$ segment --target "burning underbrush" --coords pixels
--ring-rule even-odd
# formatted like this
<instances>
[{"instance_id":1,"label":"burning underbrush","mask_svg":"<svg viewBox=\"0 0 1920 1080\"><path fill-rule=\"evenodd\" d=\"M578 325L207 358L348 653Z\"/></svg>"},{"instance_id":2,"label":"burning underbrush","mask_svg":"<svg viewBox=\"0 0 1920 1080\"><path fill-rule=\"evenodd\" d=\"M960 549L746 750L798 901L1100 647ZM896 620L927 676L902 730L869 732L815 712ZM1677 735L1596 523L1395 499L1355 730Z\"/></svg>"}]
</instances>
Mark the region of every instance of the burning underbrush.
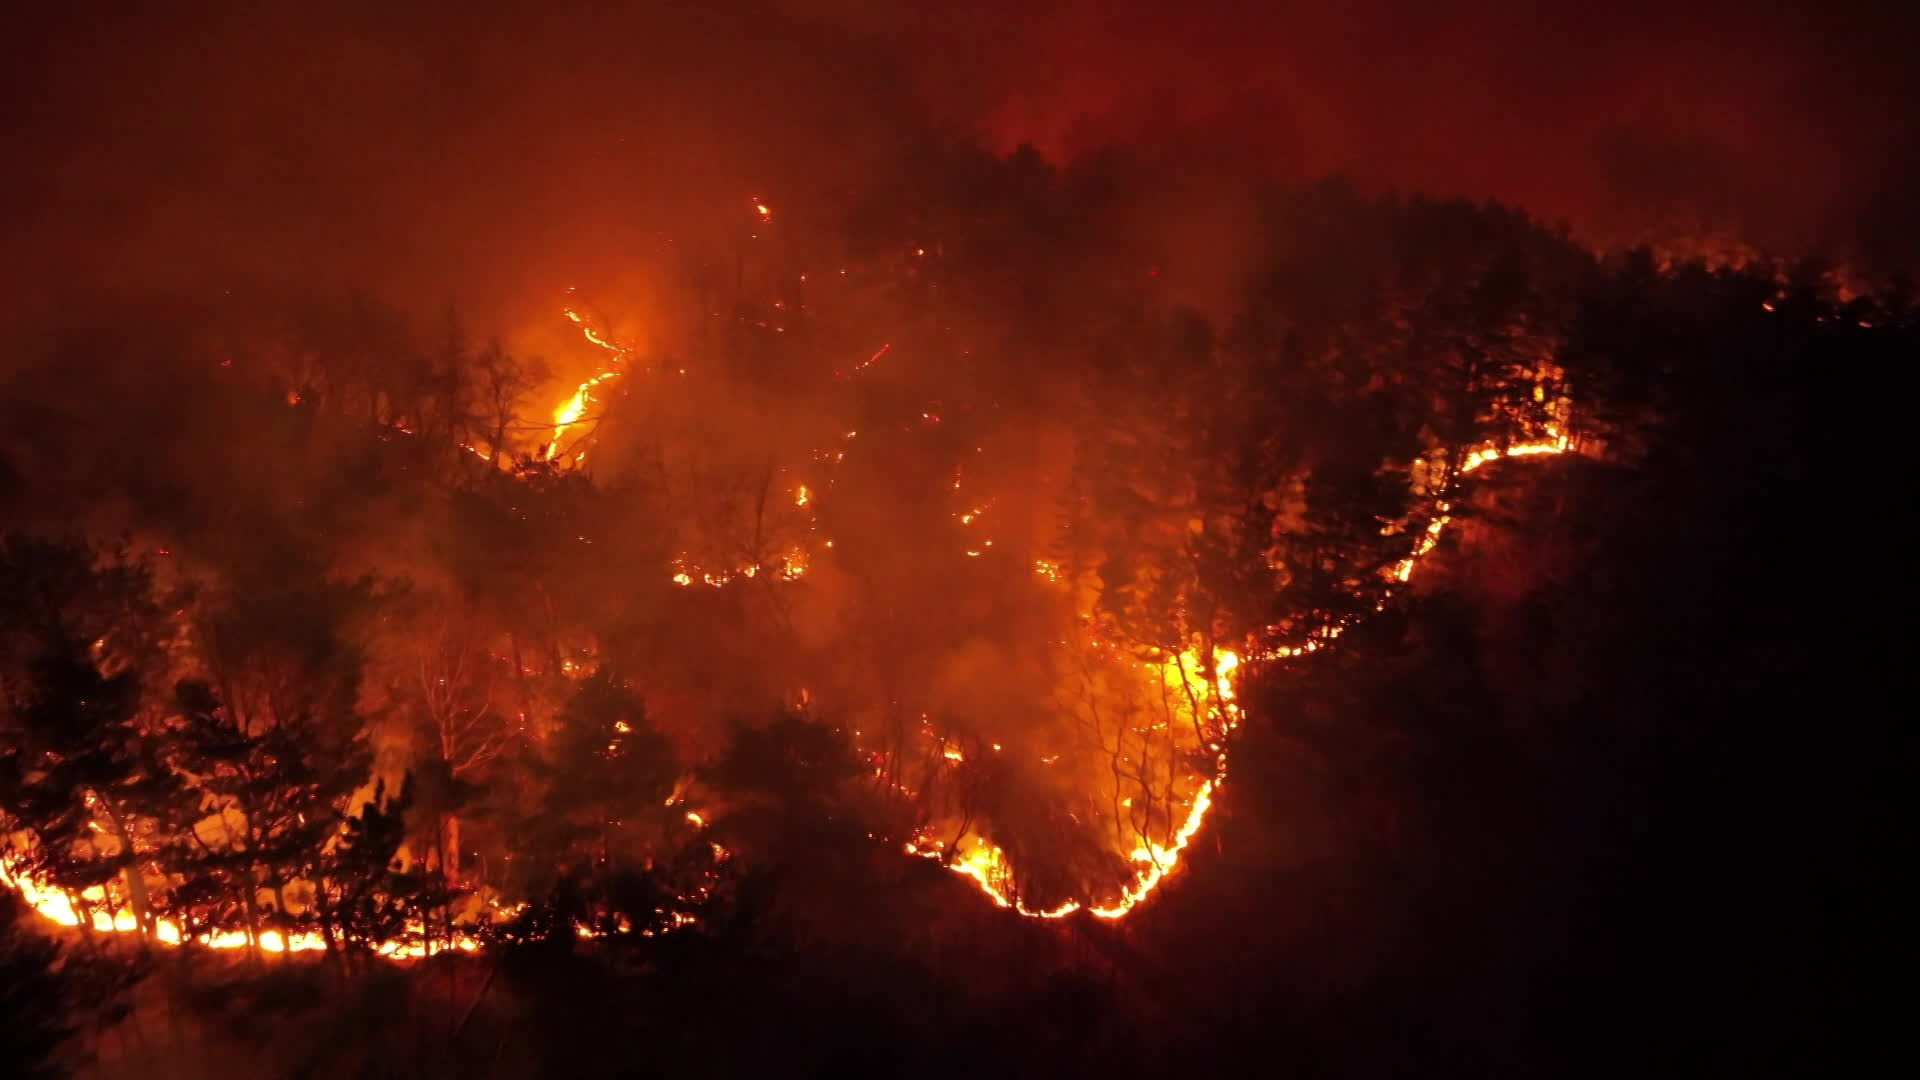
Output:
<instances>
[{"instance_id":1,"label":"burning underbrush","mask_svg":"<svg viewBox=\"0 0 1920 1080\"><path fill-rule=\"evenodd\" d=\"M1121 920L1175 881L1220 803L1251 683L1330 646L1407 590L1490 462L1580 452L1631 455L1614 394L1638 372L1602 362L1580 305L1587 290L1687 281L1760 322L1796 312L1866 332L1887 316L1859 298L1842 307L1765 273L1605 265L1561 237L1500 209L1362 201L1320 193L1288 196L1287 211L1347 217L1373 241L1361 266L1334 236L1288 236L1242 315L1220 330L1194 311L1139 298L1141 267L1120 266L1077 285L1125 314L1087 319L1084 346L1068 350L1009 311L978 222L856 258L781 240L789 213L750 203L754 235L729 278L697 275L645 335L570 292L541 332L564 344L560 371L451 328L436 345L356 308L347 345L250 322L245 333L146 334L148 372L44 390L5 448L29 497L0 564L6 606L5 882L55 923L200 951L428 959L504 943L606 946L700 936L773 910L790 927L913 930L890 906L945 918L954 885L1027 919ZM83 411L104 406L151 436L77 451ZM1437 255L1422 246L1436 228L1465 237ZM95 538L56 535L66 512Z\"/></svg>"}]
</instances>

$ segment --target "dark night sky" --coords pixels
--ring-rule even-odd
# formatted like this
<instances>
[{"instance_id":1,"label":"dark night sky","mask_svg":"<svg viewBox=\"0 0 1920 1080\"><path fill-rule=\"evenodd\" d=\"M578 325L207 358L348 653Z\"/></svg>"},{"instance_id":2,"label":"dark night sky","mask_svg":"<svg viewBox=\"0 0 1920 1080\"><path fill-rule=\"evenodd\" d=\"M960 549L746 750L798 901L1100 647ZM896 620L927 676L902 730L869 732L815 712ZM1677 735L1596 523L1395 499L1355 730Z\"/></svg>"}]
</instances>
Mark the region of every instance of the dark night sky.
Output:
<instances>
[{"instance_id":1,"label":"dark night sky","mask_svg":"<svg viewBox=\"0 0 1920 1080\"><path fill-rule=\"evenodd\" d=\"M1107 145L1202 145L1293 178L1342 171L1371 186L1510 199L1605 244L1701 219L1775 247L1856 247L1901 262L1920 248L1920 217L1911 206L1920 164L1911 131L1917 93L1905 26L1847 4L1418 4L1369 0L1261 14L1255 4L1198 6L1100 2L886 5L792 0L700 12L697 5L541 4L271 5L240 15L191 4L107 16L67 5L15 15L4 50L6 289L13 305L33 308L116 286L222 287L235 278L286 285L363 286L434 303L541 304L575 276L614 273L624 250L719 200L869 182L942 136L1007 148L1025 139L1060 158Z\"/></svg>"}]
</instances>

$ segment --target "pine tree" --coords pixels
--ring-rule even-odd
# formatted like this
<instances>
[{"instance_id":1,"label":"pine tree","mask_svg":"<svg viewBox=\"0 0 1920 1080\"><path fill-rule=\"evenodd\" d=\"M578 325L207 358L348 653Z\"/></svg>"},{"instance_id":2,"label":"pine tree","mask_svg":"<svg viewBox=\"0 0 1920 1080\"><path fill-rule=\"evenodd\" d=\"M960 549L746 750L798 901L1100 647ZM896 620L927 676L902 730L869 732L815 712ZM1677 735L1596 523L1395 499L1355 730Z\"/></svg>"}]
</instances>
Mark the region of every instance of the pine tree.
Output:
<instances>
[{"instance_id":1,"label":"pine tree","mask_svg":"<svg viewBox=\"0 0 1920 1080\"><path fill-rule=\"evenodd\" d=\"M272 725L251 731L244 728L206 684L188 681L179 685L180 725L170 745L172 767L194 780L185 815L196 819L183 830L170 869L194 882L218 882L218 887L200 886L201 909L182 913L195 929L243 929L257 946L261 932L271 927L289 935L315 919L311 908L297 914L289 908L289 884L315 881L329 841L341 830L350 796L366 774L369 758L358 732L343 732L313 723L303 715L281 716ZM261 894L271 897L266 911L261 910Z\"/></svg>"},{"instance_id":2,"label":"pine tree","mask_svg":"<svg viewBox=\"0 0 1920 1080\"><path fill-rule=\"evenodd\" d=\"M155 927L149 885L156 869L160 825L180 786L160 757L159 735L142 724L143 683L161 657L160 632L147 568L120 555L103 559L87 545L9 538L0 552L0 591L16 615L9 628L2 713L7 738L0 745L0 822L33 838L13 859L18 871L68 893L85 926L92 926L91 902L81 894L97 887L106 899L108 918L124 904L143 933L151 937Z\"/></svg>"},{"instance_id":3,"label":"pine tree","mask_svg":"<svg viewBox=\"0 0 1920 1080\"><path fill-rule=\"evenodd\" d=\"M36 932L31 925L31 909L12 891L0 888L0 1016L7 1018L0 1025L0 1073L18 1080L54 1080L69 1074L56 1060L61 1049L77 1030L71 1009L73 990L70 979L62 973L64 951L59 943Z\"/></svg>"}]
</instances>

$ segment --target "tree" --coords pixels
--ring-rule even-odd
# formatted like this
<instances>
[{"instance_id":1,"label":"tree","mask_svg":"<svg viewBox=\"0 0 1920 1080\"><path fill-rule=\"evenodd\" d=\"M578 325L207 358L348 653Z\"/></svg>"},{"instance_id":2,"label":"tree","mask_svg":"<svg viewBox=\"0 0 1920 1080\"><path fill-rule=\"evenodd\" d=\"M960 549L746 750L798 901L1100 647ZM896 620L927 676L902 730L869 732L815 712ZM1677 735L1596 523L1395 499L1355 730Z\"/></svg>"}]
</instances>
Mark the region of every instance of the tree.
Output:
<instances>
[{"instance_id":1,"label":"tree","mask_svg":"<svg viewBox=\"0 0 1920 1080\"><path fill-rule=\"evenodd\" d=\"M124 900L141 932L150 938L156 930L148 884L157 864L161 823L181 786L160 758L158 734L142 723L143 681L162 653L148 569L121 556L102 564L89 546L9 538L0 554L0 591L13 612L0 721L8 738L0 746L0 821L33 839L15 860L20 872L67 893L84 928L93 925L87 891L99 888L110 916ZM109 884L119 878L118 900ZM94 635L89 644L76 631Z\"/></svg>"},{"instance_id":2,"label":"tree","mask_svg":"<svg viewBox=\"0 0 1920 1080\"><path fill-rule=\"evenodd\" d=\"M431 946L437 927L450 937L452 928L433 916L446 913L453 896L439 871L420 864L404 870L396 859L406 836L405 816L411 797L411 778L404 778L399 791L391 794L382 780L356 814L343 819L332 843L324 847L312 870L316 916L330 951L367 955L388 944Z\"/></svg>"},{"instance_id":3,"label":"tree","mask_svg":"<svg viewBox=\"0 0 1920 1080\"><path fill-rule=\"evenodd\" d=\"M546 762L550 785L543 812L564 826L568 846L577 847L583 840L592 844L601 863L639 853L639 842L650 826L657 831L669 820L665 804L673 790L678 773L671 743L649 725L643 700L607 665L579 682L560 714ZM616 853L615 837L622 840Z\"/></svg>"},{"instance_id":4,"label":"tree","mask_svg":"<svg viewBox=\"0 0 1920 1080\"><path fill-rule=\"evenodd\" d=\"M296 916L289 906L289 884L315 881L328 843L342 827L351 794L366 774L369 758L361 733L315 723L304 714L281 715L265 726L244 725L208 685L187 680L177 688L182 718L170 746L172 767L195 780L186 814L198 817L184 830L171 869L193 880L218 883L219 905L180 913L193 929L243 929L255 948L268 925L289 935L314 912ZM258 898L263 890L273 898L269 911L261 913Z\"/></svg>"},{"instance_id":5,"label":"tree","mask_svg":"<svg viewBox=\"0 0 1920 1080\"><path fill-rule=\"evenodd\" d=\"M482 643L472 612L439 604L413 625L414 640L408 643L413 655L404 692L417 704L421 738L429 758L416 797L435 822L433 843L440 867L449 878L459 878L461 862L460 810L478 793L477 779L514 741L514 732L497 705L494 666Z\"/></svg>"},{"instance_id":6,"label":"tree","mask_svg":"<svg viewBox=\"0 0 1920 1080\"><path fill-rule=\"evenodd\" d=\"M725 755L701 772L701 779L727 802L728 809L714 827L730 841L742 841L761 858L776 862L816 853L822 840L855 834L865 829L852 782L866 771L848 739L841 733L796 711L781 711L765 724L737 726Z\"/></svg>"},{"instance_id":7,"label":"tree","mask_svg":"<svg viewBox=\"0 0 1920 1080\"><path fill-rule=\"evenodd\" d=\"M548 374L543 364L536 361L524 361L507 352L496 338L476 356L478 406L476 412L476 421L491 462L498 469L505 455L512 457L507 439L523 425L521 410L528 393L546 381Z\"/></svg>"},{"instance_id":8,"label":"tree","mask_svg":"<svg viewBox=\"0 0 1920 1080\"><path fill-rule=\"evenodd\" d=\"M7 1018L0 1026L0 1073L23 1080L55 1080L69 1074L55 1059L76 1030L71 980L62 970L66 954L59 943L36 932L30 924L32 910L11 890L0 888L0 1014Z\"/></svg>"},{"instance_id":9,"label":"tree","mask_svg":"<svg viewBox=\"0 0 1920 1080\"><path fill-rule=\"evenodd\" d=\"M151 937L154 925L145 882L155 852L135 847L136 819L155 816L178 789L178 783L133 723L138 707L138 685L131 673L103 677L77 645L70 642L63 654L45 657L35 665L33 682L24 697L8 703L10 736L0 755L0 818L11 830L30 834L34 841L13 860L14 872L66 892L84 928L93 925L88 890L101 889L110 914L116 907L108 885L117 878L125 882L125 897L142 932Z\"/></svg>"}]
</instances>

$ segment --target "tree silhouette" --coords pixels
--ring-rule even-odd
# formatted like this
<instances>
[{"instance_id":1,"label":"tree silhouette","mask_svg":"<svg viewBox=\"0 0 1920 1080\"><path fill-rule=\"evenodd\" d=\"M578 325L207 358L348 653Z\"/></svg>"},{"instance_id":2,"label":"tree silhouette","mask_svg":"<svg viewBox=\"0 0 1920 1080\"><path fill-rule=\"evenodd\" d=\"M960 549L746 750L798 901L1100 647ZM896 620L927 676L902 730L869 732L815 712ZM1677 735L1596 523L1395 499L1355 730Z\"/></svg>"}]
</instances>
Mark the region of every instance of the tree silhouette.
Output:
<instances>
[{"instance_id":1,"label":"tree silhouette","mask_svg":"<svg viewBox=\"0 0 1920 1080\"><path fill-rule=\"evenodd\" d=\"M92 928L91 903L82 893L97 886L104 891L108 918L124 904L145 936L155 932L149 883L163 839L157 833L181 787L160 757L160 734L148 730L142 719L143 680L160 660L146 570L123 561L99 567L89 547L8 537L0 563L0 591L20 617L10 633L3 724L8 737L0 746L0 819L33 839L15 858L21 872L67 893L85 928ZM73 636L76 631L94 633L91 643Z\"/></svg>"},{"instance_id":2,"label":"tree silhouette","mask_svg":"<svg viewBox=\"0 0 1920 1080\"><path fill-rule=\"evenodd\" d=\"M8 1021L0 1027L0 1071L23 1080L55 1080L70 1074L57 1057L77 1029L70 977L62 972L63 948L55 941L40 934L31 926L32 910L11 890L0 889L0 1009L4 1009Z\"/></svg>"}]
</instances>

